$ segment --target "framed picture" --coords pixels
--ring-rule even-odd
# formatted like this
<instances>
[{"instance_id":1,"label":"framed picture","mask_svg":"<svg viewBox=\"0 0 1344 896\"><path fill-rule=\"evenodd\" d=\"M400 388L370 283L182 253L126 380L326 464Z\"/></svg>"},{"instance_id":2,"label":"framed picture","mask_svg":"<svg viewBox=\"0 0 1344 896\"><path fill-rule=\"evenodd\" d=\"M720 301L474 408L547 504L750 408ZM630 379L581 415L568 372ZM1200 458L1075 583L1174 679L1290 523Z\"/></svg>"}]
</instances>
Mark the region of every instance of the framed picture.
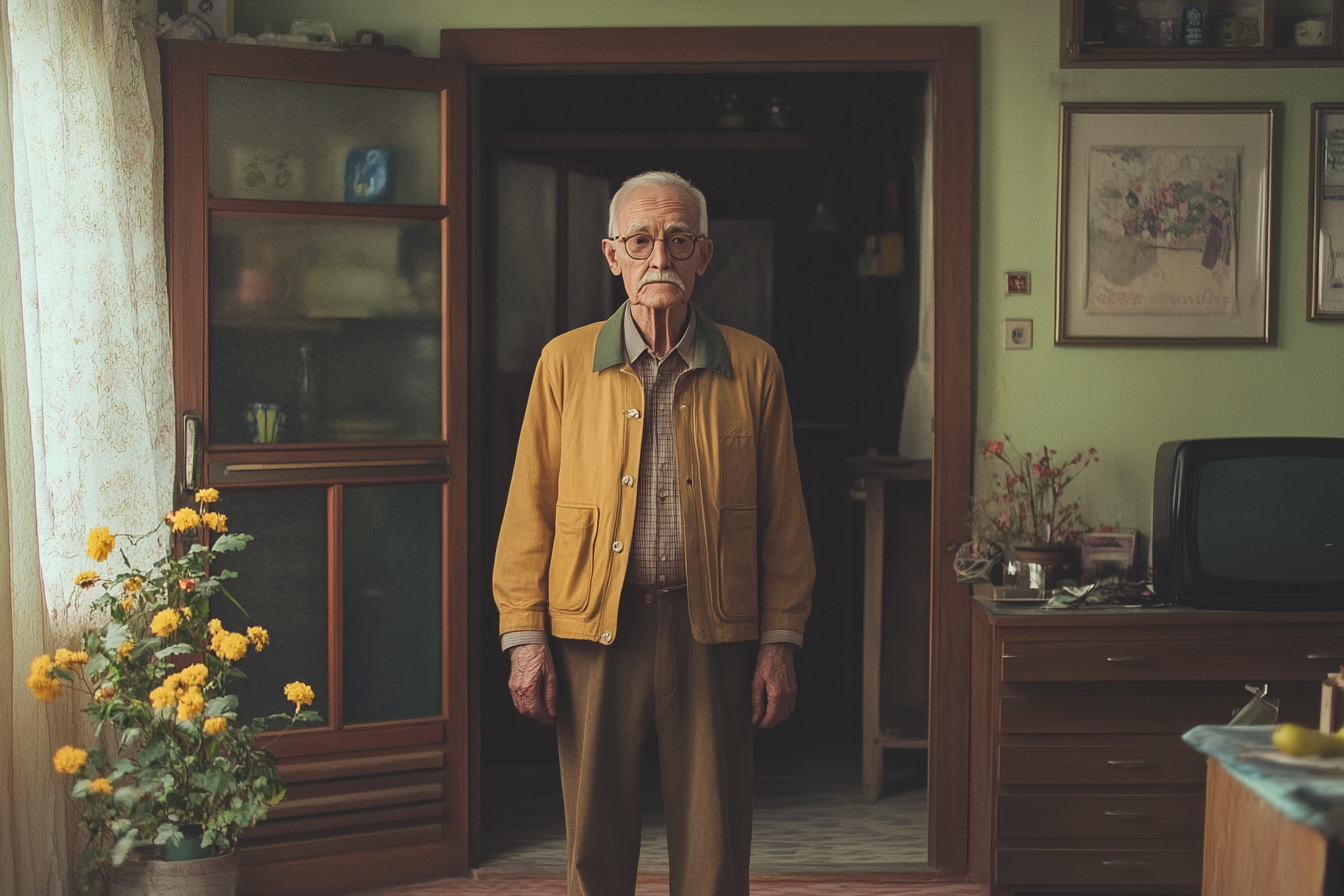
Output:
<instances>
[{"instance_id":1,"label":"framed picture","mask_svg":"<svg viewBox=\"0 0 1344 896\"><path fill-rule=\"evenodd\" d=\"M1308 268L1309 272L1308 320L1344 319L1344 103L1312 104L1312 128L1310 174L1311 211Z\"/></svg>"},{"instance_id":2,"label":"framed picture","mask_svg":"<svg viewBox=\"0 0 1344 896\"><path fill-rule=\"evenodd\" d=\"M1266 104L1066 104L1061 105L1057 234L1055 343L1060 344L1269 343L1270 249L1276 108Z\"/></svg>"}]
</instances>

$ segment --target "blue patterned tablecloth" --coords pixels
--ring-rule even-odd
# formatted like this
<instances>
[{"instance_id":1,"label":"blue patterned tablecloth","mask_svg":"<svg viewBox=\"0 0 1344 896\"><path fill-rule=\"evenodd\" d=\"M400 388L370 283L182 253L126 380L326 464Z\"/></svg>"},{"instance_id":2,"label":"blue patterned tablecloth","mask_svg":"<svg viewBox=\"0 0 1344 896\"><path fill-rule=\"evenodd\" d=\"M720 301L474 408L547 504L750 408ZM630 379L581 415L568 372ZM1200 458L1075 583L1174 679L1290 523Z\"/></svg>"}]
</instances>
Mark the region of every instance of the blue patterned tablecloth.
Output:
<instances>
[{"instance_id":1,"label":"blue patterned tablecloth","mask_svg":"<svg viewBox=\"0 0 1344 896\"><path fill-rule=\"evenodd\" d=\"M1338 840L1344 828L1344 757L1294 759L1278 752L1270 740L1275 726L1230 726L1202 725L1187 731L1182 738L1194 748L1217 759L1233 776L1288 817Z\"/></svg>"}]
</instances>

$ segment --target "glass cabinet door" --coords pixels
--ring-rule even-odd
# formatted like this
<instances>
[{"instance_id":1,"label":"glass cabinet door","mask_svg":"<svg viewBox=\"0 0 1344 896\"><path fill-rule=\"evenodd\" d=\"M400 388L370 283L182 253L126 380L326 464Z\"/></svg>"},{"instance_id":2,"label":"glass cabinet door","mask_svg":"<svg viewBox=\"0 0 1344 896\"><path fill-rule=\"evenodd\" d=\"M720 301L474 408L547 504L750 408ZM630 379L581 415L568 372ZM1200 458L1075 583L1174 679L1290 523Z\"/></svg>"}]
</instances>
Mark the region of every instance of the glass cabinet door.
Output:
<instances>
[{"instance_id":1,"label":"glass cabinet door","mask_svg":"<svg viewBox=\"0 0 1344 896\"><path fill-rule=\"evenodd\" d=\"M238 444L406 441L442 439L441 387L442 351L442 223L438 221L221 213L211 214L209 228L209 400L212 444Z\"/></svg>"}]
</instances>

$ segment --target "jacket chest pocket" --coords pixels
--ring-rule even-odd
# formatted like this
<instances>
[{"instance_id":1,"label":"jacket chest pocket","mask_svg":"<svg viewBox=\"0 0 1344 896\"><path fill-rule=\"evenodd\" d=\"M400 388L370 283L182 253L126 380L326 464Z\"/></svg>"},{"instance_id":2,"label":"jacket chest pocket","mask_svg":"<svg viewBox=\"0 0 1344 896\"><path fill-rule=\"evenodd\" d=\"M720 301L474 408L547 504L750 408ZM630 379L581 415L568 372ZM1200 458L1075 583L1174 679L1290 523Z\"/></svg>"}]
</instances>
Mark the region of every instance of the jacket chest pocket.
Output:
<instances>
[{"instance_id":1,"label":"jacket chest pocket","mask_svg":"<svg viewBox=\"0 0 1344 896\"><path fill-rule=\"evenodd\" d=\"M583 613L590 603L592 581L594 573L598 515L597 507L589 505L557 505L555 516L555 531L549 573L549 601L552 612L569 613Z\"/></svg>"}]
</instances>

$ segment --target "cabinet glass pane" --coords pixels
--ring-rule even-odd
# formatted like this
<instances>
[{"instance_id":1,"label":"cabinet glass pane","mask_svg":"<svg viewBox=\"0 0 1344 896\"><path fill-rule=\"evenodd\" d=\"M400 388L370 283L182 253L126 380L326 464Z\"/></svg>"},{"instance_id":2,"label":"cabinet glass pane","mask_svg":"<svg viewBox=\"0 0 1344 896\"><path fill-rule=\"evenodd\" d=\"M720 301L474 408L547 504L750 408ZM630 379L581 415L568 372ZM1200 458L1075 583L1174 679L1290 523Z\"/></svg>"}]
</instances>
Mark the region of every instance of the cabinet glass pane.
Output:
<instances>
[{"instance_id":1,"label":"cabinet glass pane","mask_svg":"<svg viewBox=\"0 0 1344 896\"><path fill-rule=\"evenodd\" d=\"M353 442L437 439L441 437L441 306L442 302L441 223L355 219L334 220L225 214L210 217L210 442L217 445L259 442Z\"/></svg>"},{"instance_id":2,"label":"cabinet glass pane","mask_svg":"<svg viewBox=\"0 0 1344 896\"><path fill-rule=\"evenodd\" d=\"M344 715L346 724L435 716L442 713L442 485L431 484L382 487L351 487L344 490Z\"/></svg>"},{"instance_id":3,"label":"cabinet glass pane","mask_svg":"<svg viewBox=\"0 0 1344 896\"><path fill-rule=\"evenodd\" d=\"M544 344L555 334L556 309L556 248L557 172L553 167L504 158L499 162L496 189L495 333L496 365L500 371L531 374Z\"/></svg>"},{"instance_id":4,"label":"cabinet glass pane","mask_svg":"<svg viewBox=\"0 0 1344 896\"><path fill-rule=\"evenodd\" d=\"M212 76L209 80L209 184L212 197L340 202L344 201L434 205L440 203L440 94L434 91L324 84L230 76Z\"/></svg>"},{"instance_id":5,"label":"cabinet glass pane","mask_svg":"<svg viewBox=\"0 0 1344 896\"><path fill-rule=\"evenodd\" d=\"M571 170L568 174L568 235L567 308L568 326L571 329L608 318L612 310L611 300L613 278L601 249L601 240L607 236L611 184L607 179Z\"/></svg>"},{"instance_id":6,"label":"cabinet glass pane","mask_svg":"<svg viewBox=\"0 0 1344 896\"><path fill-rule=\"evenodd\" d=\"M229 631L244 632L248 626L261 626L270 634L270 645L258 653L250 650L239 666L248 676L232 685L239 698L239 721L250 721L253 717L294 710L284 699L283 686L297 680L310 684L316 693L313 708L329 721L327 505L326 488L295 489L224 492L217 509L227 516L229 531L249 534L255 538L243 551L221 555L215 565L239 574L225 587L247 614L222 594L212 599L211 612Z\"/></svg>"}]
</instances>

